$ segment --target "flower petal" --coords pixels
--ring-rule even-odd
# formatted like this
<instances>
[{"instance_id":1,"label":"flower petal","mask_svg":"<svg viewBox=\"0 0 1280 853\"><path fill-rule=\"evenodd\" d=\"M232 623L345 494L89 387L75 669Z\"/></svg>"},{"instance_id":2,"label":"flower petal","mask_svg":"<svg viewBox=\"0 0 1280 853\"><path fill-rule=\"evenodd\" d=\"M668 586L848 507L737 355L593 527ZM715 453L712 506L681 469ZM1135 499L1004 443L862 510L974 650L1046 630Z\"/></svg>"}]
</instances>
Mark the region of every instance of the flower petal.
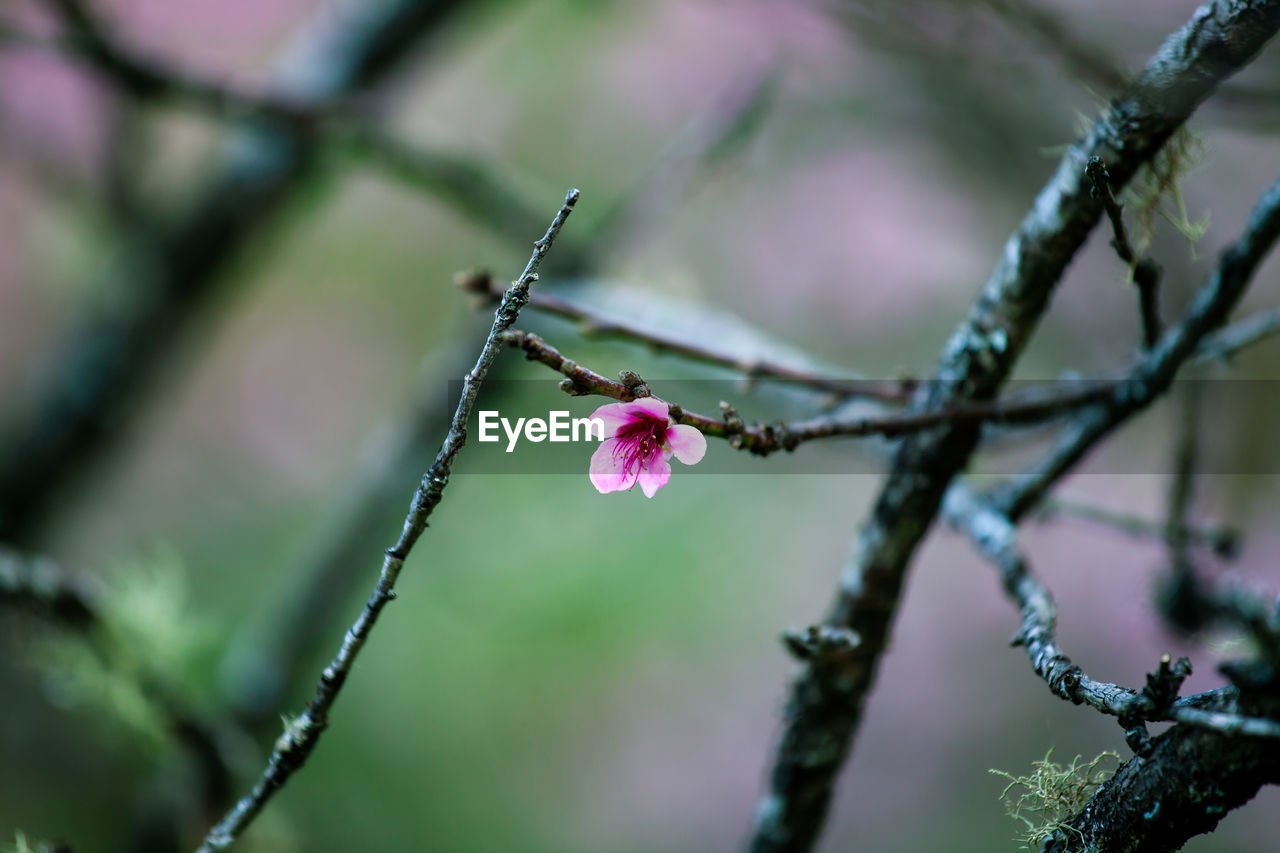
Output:
<instances>
[{"instance_id":1,"label":"flower petal","mask_svg":"<svg viewBox=\"0 0 1280 853\"><path fill-rule=\"evenodd\" d=\"M658 398L650 396L641 398L623 405L629 407L633 417L647 417L665 421L669 420L669 404Z\"/></svg>"},{"instance_id":2,"label":"flower petal","mask_svg":"<svg viewBox=\"0 0 1280 853\"><path fill-rule=\"evenodd\" d=\"M636 483L637 473L634 469L629 476L624 471L624 464L621 458L615 455L618 440L610 438L601 443L592 456L589 472L589 479L601 494L630 489Z\"/></svg>"},{"instance_id":3,"label":"flower petal","mask_svg":"<svg viewBox=\"0 0 1280 853\"><path fill-rule=\"evenodd\" d=\"M631 404L618 402L601 406L593 412L590 418L600 418L604 423L604 433L606 437L614 436L620 428L635 421L637 416L629 410Z\"/></svg>"},{"instance_id":4,"label":"flower petal","mask_svg":"<svg viewBox=\"0 0 1280 853\"><path fill-rule=\"evenodd\" d=\"M638 480L643 492L647 498L653 497L659 489L666 485L671 475L671 468L665 454L653 458L648 467L640 470Z\"/></svg>"},{"instance_id":5,"label":"flower petal","mask_svg":"<svg viewBox=\"0 0 1280 853\"><path fill-rule=\"evenodd\" d=\"M690 465L696 464L704 457L707 446L705 437L702 433L692 426L681 424L669 428L666 434L667 444L678 460L685 464Z\"/></svg>"}]
</instances>

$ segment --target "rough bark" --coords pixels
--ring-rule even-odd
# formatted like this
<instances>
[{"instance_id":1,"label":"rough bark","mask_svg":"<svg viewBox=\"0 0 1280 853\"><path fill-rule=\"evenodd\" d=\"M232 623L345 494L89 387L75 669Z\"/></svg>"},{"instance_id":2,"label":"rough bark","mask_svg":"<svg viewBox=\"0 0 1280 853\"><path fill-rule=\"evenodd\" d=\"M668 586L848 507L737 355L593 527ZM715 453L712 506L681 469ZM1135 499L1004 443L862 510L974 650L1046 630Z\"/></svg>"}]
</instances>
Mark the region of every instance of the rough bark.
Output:
<instances>
[{"instance_id":1,"label":"rough bark","mask_svg":"<svg viewBox=\"0 0 1280 853\"><path fill-rule=\"evenodd\" d=\"M1100 200L1091 197L1085 166L1095 156L1106 162L1116 188L1124 186L1138 168L1155 154L1217 84L1250 60L1280 26L1280 2L1213 2L1201 7L1186 25L1167 39L1133 87L1104 110L1085 139L1066 152L1054 175L1007 244L1002 257L969 314L943 350L935 378L921 407L934 408L966 400L990 398L1008 375L1039 320L1062 273L1103 212ZM854 632L858 644L811 660L793 684L767 793L759 806L749 847L757 853L810 850L824 823L836 777L847 756L894 619L910 557L938 512L941 498L976 446L978 429L959 424L906 439L859 538L825 622Z\"/></svg>"}]
</instances>

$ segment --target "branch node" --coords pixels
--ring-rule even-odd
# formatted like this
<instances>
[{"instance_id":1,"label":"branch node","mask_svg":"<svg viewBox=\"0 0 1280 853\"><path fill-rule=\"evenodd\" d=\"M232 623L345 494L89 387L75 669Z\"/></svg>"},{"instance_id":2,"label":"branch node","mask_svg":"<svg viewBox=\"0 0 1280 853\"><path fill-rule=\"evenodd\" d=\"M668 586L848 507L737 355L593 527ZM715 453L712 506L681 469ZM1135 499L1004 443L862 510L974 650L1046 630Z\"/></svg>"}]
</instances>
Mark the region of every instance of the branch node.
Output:
<instances>
[{"instance_id":1,"label":"branch node","mask_svg":"<svg viewBox=\"0 0 1280 853\"><path fill-rule=\"evenodd\" d=\"M823 625L812 625L802 629L787 629L782 634L783 645L791 655L801 662L815 661L820 662L827 661L852 654L861 644L861 638L858 633L846 628Z\"/></svg>"},{"instance_id":2,"label":"branch node","mask_svg":"<svg viewBox=\"0 0 1280 853\"><path fill-rule=\"evenodd\" d=\"M629 370L622 370L619 374L619 382L628 389L635 398L647 397L652 395L651 390L647 384L636 372Z\"/></svg>"}]
</instances>

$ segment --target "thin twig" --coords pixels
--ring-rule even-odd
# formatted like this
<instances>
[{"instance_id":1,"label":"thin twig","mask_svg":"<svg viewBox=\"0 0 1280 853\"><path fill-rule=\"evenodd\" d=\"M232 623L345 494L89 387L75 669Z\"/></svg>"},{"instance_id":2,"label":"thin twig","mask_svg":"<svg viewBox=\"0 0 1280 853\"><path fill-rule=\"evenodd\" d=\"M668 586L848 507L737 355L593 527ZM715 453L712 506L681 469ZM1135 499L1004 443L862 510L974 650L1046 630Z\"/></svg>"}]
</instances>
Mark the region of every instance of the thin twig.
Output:
<instances>
[{"instance_id":1,"label":"thin twig","mask_svg":"<svg viewBox=\"0 0 1280 853\"><path fill-rule=\"evenodd\" d=\"M1095 382L1082 382L1078 388L1034 390L987 403L956 404L933 410L913 411L877 416L828 415L791 423L744 425L695 413L673 404L672 416L677 422L694 427L708 436L730 440L734 447L762 456L782 450L791 451L801 444L818 439L878 436L892 438L911 434L943 425L969 422L1008 425L1032 424L1067 415L1080 408L1108 398L1113 384L1101 379ZM527 359L545 364L566 377L560 386L574 396L597 395L625 401L636 399L633 385L610 379L567 358L537 335L519 330L510 330L501 337L505 344L525 351Z\"/></svg>"},{"instance_id":2,"label":"thin twig","mask_svg":"<svg viewBox=\"0 0 1280 853\"><path fill-rule=\"evenodd\" d=\"M1112 510L1087 503L1050 496L1034 511L1034 520L1041 521L1066 516L1100 524L1132 536L1169 542L1172 533L1183 538L1187 543L1208 549L1224 559L1234 558L1239 549L1242 536L1238 529L1226 525L1214 524L1199 525L1186 523L1171 529L1168 523L1144 518L1131 514Z\"/></svg>"},{"instance_id":3,"label":"thin twig","mask_svg":"<svg viewBox=\"0 0 1280 853\"><path fill-rule=\"evenodd\" d=\"M251 792L242 799L209 832L200 849L203 853L229 848L270 799L307 760L328 722L329 712L385 605L395 597L394 587L408 555L425 528L448 483L454 459L465 443L467 423L483 382L503 345L501 336L514 323L528 299L530 285L537 279L537 270L578 199L578 190L571 190L544 236L536 242L528 264L506 293L495 314L494 322L473 368L465 375L462 393L448 433L434 461L417 488L398 541L386 550L376 586L359 617L348 631L337 655L325 668L305 711L289 725L276 743L265 770Z\"/></svg>"},{"instance_id":4,"label":"thin twig","mask_svg":"<svg viewBox=\"0 0 1280 853\"><path fill-rule=\"evenodd\" d=\"M1273 738L1280 737L1280 721L1229 713L1209 713L1197 707L1198 696L1179 700L1174 692L1157 703L1149 693L1089 678L1055 643L1056 609L1050 592L1032 572L1017 543L1017 531L1013 523L996 508L964 484L954 484L948 493L942 512L951 526L967 535L982 555L998 568L1006 593L1018 606L1023 620L1012 642L1025 647L1033 667L1055 695L1074 704L1083 704L1117 718L1130 728L1142 723L1171 720L1226 733Z\"/></svg>"},{"instance_id":5,"label":"thin twig","mask_svg":"<svg viewBox=\"0 0 1280 853\"><path fill-rule=\"evenodd\" d=\"M1165 538L1168 544L1169 557L1166 572L1157 579L1157 608L1174 627L1193 633L1200 627L1201 609L1197 592L1200 582L1187 531L1187 518L1194 496L1195 477L1198 461L1199 395L1196 383L1191 383L1184 391L1181 405L1174 410L1177 439L1172 455L1174 470L1167 497Z\"/></svg>"},{"instance_id":6,"label":"thin twig","mask_svg":"<svg viewBox=\"0 0 1280 853\"><path fill-rule=\"evenodd\" d=\"M444 347L432 355L433 366L419 378L404 410L371 440L336 503L317 525L277 606L239 632L224 659L224 692L244 724L252 730L275 724L281 695L310 674L303 670L323 647L353 584L364 582L355 570L361 554L382 538L389 507L399 503L399 484L405 467L434 452L438 435L446 428L452 412L438 391L445 377L461 373L470 365L452 366L459 356L454 347ZM710 112L698 114L613 203L609 211L583 232L582 224L560 238L542 270L559 278L589 276L625 239L631 247L700 184L700 180L752 137L771 102L776 74L768 68L734 81L714 99ZM498 196L485 190L487 174L475 174L471 160L408 147L384 135L382 153L388 166L405 165L404 179L435 192L440 174L455 180L456 189L497 220L511 216ZM541 288L530 293L532 304L545 294ZM423 168L417 161L425 156L436 161ZM499 286L491 301L495 306L503 291ZM492 289L487 274L480 290ZM350 141L358 149L361 143L358 137ZM515 229L511 222L498 230Z\"/></svg>"},{"instance_id":7,"label":"thin twig","mask_svg":"<svg viewBox=\"0 0 1280 853\"><path fill-rule=\"evenodd\" d=\"M889 382L828 377L763 359L747 359L717 350L702 344L641 328L556 295L539 292L531 295L530 307L539 312L576 322L584 336L618 338L647 345L658 352L666 352L694 361L723 367L742 373L747 377L776 380L846 398L864 398L899 405L910 402L915 383L908 380ZM502 293L498 281L486 273L460 275L459 283L465 290L479 295L487 302L497 300Z\"/></svg>"},{"instance_id":8,"label":"thin twig","mask_svg":"<svg viewBox=\"0 0 1280 853\"><path fill-rule=\"evenodd\" d=\"M190 74L178 68L144 56L124 46L104 20L80 0L45 0L67 29L64 36L44 39L27 35L7 23L4 28L11 44L47 50L87 63L118 89L142 100L158 98L174 100L219 114L236 113L238 118L266 117L301 126L311 125L325 115L336 113L340 107L328 104L322 106L308 100L270 91L252 92Z\"/></svg>"},{"instance_id":9,"label":"thin twig","mask_svg":"<svg viewBox=\"0 0 1280 853\"><path fill-rule=\"evenodd\" d=\"M1123 219L1122 206L1115 197L1106 166L1101 157L1091 157L1086 166L1086 173L1091 182L1094 197L1102 202L1113 231L1112 246L1121 260L1127 265L1130 275L1138 291L1143 347L1148 349L1154 345L1161 333L1161 323L1158 306L1159 285L1161 274L1161 268L1150 258L1139 258L1131 245Z\"/></svg>"}]
</instances>

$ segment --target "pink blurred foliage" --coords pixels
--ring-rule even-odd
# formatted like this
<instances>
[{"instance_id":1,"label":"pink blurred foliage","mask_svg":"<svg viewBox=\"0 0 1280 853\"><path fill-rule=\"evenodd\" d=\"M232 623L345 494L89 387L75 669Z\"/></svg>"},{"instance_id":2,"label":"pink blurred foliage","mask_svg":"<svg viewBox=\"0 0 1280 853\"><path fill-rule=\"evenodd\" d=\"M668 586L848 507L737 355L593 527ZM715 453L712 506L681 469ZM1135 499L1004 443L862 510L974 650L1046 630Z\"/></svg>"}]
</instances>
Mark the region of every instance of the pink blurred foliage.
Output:
<instances>
[{"instance_id":1,"label":"pink blurred foliage","mask_svg":"<svg viewBox=\"0 0 1280 853\"><path fill-rule=\"evenodd\" d=\"M37 152L43 161L61 166L78 174L88 173L95 163L101 145L105 111L101 93L83 73L56 56L32 51L0 53L0 124L9 140L8 144Z\"/></svg>"},{"instance_id":2,"label":"pink blurred foliage","mask_svg":"<svg viewBox=\"0 0 1280 853\"><path fill-rule=\"evenodd\" d=\"M643 119L665 125L678 124L708 107L708 101L745 71L780 62L785 66L799 65L810 71L824 68L826 73L848 73L852 59L846 39L807 3L755 2L741 4L662 2L647 9L640 28L618 46L606 70L606 86Z\"/></svg>"},{"instance_id":3,"label":"pink blurred foliage","mask_svg":"<svg viewBox=\"0 0 1280 853\"><path fill-rule=\"evenodd\" d=\"M218 74L235 74L245 66L260 65L308 13L321 6L321 0L181 0L109 0L98 5L132 44L158 56L180 61L184 65Z\"/></svg>"},{"instance_id":4,"label":"pink blurred foliage","mask_svg":"<svg viewBox=\"0 0 1280 853\"><path fill-rule=\"evenodd\" d=\"M925 153L868 144L816 159L787 176L785 186L773 188L772 196L798 201L789 207L798 215L778 216L776 206L761 204L749 205L735 264L756 281L781 283L785 286L761 287L759 309L765 315L803 312L806 318L841 316L854 331L870 331L910 323L924 305L967 300L988 263L975 202L920 166L929 160Z\"/></svg>"}]
</instances>

